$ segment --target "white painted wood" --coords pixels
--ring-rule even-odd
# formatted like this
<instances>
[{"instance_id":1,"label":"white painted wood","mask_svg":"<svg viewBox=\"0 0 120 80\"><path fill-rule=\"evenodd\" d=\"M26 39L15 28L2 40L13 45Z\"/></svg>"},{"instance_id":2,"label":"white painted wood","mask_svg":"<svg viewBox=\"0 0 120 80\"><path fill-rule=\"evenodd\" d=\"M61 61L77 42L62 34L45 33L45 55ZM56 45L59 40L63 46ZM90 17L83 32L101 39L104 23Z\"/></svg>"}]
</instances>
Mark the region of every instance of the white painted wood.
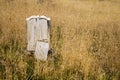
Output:
<instances>
[{"instance_id":1,"label":"white painted wood","mask_svg":"<svg viewBox=\"0 0 120 80\"><path fill-rule=\"evenodd\" d=\"M39 25L41 28L41 40L47 40L48 38L48 33L47 35L48 31L47 32L48 29L47 20L43 19L40 19L39 21Z\"/></svg>"},{"instance_id":2,"label":"white painted wood","mask_svg":"<svg viewBox=\"0 0 120 80\"><path fill-rule=\"evenodd\" d=\"M50 39L50 28L49 21L50 23L50 18L48 18L45 16L32 16L26 19L27 21L27 42L28 40L27 49L29 51L35 51L35 57L38 61L38 59L43 60L43 61L47 59L48 49L49 51Z\"/></svg>"},{"instance_id":3,"label":"white painted wood","mask_svg":"<svg viewBox=\"0 0 120 80\"><path fill-rule=\"evenodd\" d=\"M26 19L26 21L28 21L32 19L35 19L39 17L39 15L37 16L32 16Z\"/></svg>"},{"instance_id":4,"label":"white painted wood","mask_svg":"<svg viewBox=\"0 0 120 80\"><path fill-rule=\"evenodd\" d=\"M41 33L44 34L41 38L43 39L41 40L47 40L47 41L49 44L50 46L50 21L51 19L45 16L40 16L40 22L45 24L39 26L42 26L41 29L42 27L41 31L42 29ZM45 20L42 20L43 19ZM44 26L45 26L45 27L44 28ZM47 29L46 30L46 28L47 28Z\"/></svg>"},{"instance_id":5,"label":"white painted wood","mask_svg":"<svg viewBox=\"0 0 120 80\"><path fill-rule=\"evenodd\" d=\"M44 42L38 41L37 41L36 45L35 54L34 55L37 60L39 60L46 61L47 59L48 52L49 48L49 44Z\"/></svg>"},{"instance_id":6,"label":"white painted wood","mask_svg":"<svg viewBox=\"0 0 120 80\"><path fill-rule=\"evenodd\" d=\"M36 25L35 20L35 18L34 18L30 17L32 18L27 19L27 39L28 43L27 48L28 51L34 51L35 47L35 39L34 41L35 37L34 32L35 32L34 27Z\"/></svg>"},{"instance_id":7,"label":"white painted wood","mask_svg":"<svg viewBox=\"0 0 120 80\"><path fill-rule=\"evenodd\" d=\"M35 43L39 40L41 40L41 34L42 36L41 32L41 28L39 22L39 18L40 17L36 18L36 22L35 31Z\"/></svg>"}]
</instances>

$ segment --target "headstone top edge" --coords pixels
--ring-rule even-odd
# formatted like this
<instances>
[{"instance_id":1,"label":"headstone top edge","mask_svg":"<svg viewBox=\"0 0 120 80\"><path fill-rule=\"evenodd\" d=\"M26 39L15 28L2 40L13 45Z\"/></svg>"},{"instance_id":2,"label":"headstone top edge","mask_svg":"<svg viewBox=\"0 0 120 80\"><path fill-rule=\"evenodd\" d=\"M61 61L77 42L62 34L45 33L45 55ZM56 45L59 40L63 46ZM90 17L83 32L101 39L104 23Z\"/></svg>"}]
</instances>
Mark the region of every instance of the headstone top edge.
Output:
<instances>
[{"instance_id":1,"label":"headstone top edge","mask_svg":"<svg viewBox=\"0 0 120 80\"><path fill-rule=\"evenodd\" d=\"M28 18L26 18L26 21L29 21L30 19L37 18L49 20L51 20L51 19L43 15L44 16L40 16L39 15L35 16L31 16Z\"/></svg>"},{"instance_id":2,"label":"headstone top edge","mask_svg":"<svg viewBox=\"0 0 120 80\"><path fill-rule=\"evenodd\" d=\"M38 15L36 16L31 16L28 18L26 18L27 21L34 18L38 18L40 16Z\"/></svg>"},{"instance_id":3,"label":"headstone top edge","mask_svg":"<svg viewBox=\"0 0 120 80\"><path fill-rule=\"evenodd\" d=\"M42 19L50 20L50 18L43 15L43 16L38 17L40 18L44 18Z\"/></svg>"}]
</instances>

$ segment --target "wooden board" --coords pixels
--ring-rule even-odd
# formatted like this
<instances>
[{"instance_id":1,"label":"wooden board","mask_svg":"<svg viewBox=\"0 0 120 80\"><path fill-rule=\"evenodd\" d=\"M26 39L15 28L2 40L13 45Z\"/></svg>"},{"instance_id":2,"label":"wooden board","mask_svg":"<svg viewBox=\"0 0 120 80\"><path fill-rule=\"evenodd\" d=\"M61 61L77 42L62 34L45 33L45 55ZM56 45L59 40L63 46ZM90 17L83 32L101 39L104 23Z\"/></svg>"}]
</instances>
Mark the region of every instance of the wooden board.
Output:
<instances>
[{"instance_id":1,"label":"wooden board","mask_svg":"<svg viewBox=\"0 0 120 80\"><path fill-rule=\"evenodd\" d=\"M38 41L37 41L36 45L35 54L34 55L37 60L39 60L46 61L47 59L48 52L49 48L49 44L44 42Z\"/></svg>"},{"instance_id":2,"label":"wooden board","mask_svg":"<svg viewBox=\"0 0 120 80\"><path fill-rule=\"evenodd\" d=\"M37 59L46 60L47 56L46 56L48 52L49 48L50 40L50 25L49 27L50 18L48 18L45 16L32 16L28 18L27 19L27 42L28 40L27 49L29 51L35 51L35 56Z\"/></svg>"},{"instance_id":3,"label":"wooden board","mask_svg":"<svg viewBox=\"0 0 120 80\"><path fill-rule=\"evenodd\" d=\"M38 18L37 20L37 24L36 22L37 26L35 26L35 41L42 40L48 40L48 29L47 20L45 19Z\"/></svg>"},{"instance_id":4,"label":"wooden board","mask_svg":"<svg viewBox=\"0 0 120 80\"><path fill-rule=\"evenodd\" d=\"M35 38L34 31L35 33L34 26L36 26L36 22L35 18L31 18L33 19L29 18L31 19L27 20L27 42L28 42L27 46L27 50L30 51L34 51L35 49Z\"/></svg>"}]
</instances>

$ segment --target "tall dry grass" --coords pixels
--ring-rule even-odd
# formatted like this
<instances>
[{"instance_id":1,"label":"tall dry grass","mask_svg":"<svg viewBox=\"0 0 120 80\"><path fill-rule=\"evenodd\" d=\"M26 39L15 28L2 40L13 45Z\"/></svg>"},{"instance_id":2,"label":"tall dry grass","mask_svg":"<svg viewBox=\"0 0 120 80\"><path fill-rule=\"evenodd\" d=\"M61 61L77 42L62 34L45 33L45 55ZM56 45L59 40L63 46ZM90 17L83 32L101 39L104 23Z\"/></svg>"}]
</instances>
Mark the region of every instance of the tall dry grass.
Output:
<instances>
[{"instance_id":1,"label":"tall dry grass","mask_svg":"<svg viewBox=\"0 0 120 80\"><path fill-rule=\"evenodd\" d=\"M0 0L0 79L13 80L30 80L34 79L41 80L120 80L120 4L120 0L89 0L85 1L81 0L45 0L47 1L41 0ZM54 50L54 53L47 58L49 59L45 62L37 62L32 55L24 55L27 54L23 51L26 49L26 23L25 19L32 15L45 15L51 17L51 46Z\"/></svg>"}]
</instances>

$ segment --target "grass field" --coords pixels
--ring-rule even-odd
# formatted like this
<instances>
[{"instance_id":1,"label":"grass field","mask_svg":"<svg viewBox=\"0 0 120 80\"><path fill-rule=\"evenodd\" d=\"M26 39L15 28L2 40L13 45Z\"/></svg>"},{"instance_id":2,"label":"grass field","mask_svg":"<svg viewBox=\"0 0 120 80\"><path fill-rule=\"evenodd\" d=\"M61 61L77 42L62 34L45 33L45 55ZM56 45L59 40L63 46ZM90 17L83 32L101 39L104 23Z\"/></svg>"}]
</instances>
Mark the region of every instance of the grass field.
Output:
<instances>
[{"instance_id":1,"label":"grass field","mask_svg":"<svg viewBox=\"0 0 120 80\"><path fill-rule=\"evenodd\" d=\"M120 0L0 0L0 80L120 80ZM51 18L51 46L54 50L53 54L49 56L47 61L43 62L39 62L35 60L33 55L27 55L25 51L27 43L26 36L26 18L34 15L43 15L47 16Z\"/></svg>"}]
</instances>

